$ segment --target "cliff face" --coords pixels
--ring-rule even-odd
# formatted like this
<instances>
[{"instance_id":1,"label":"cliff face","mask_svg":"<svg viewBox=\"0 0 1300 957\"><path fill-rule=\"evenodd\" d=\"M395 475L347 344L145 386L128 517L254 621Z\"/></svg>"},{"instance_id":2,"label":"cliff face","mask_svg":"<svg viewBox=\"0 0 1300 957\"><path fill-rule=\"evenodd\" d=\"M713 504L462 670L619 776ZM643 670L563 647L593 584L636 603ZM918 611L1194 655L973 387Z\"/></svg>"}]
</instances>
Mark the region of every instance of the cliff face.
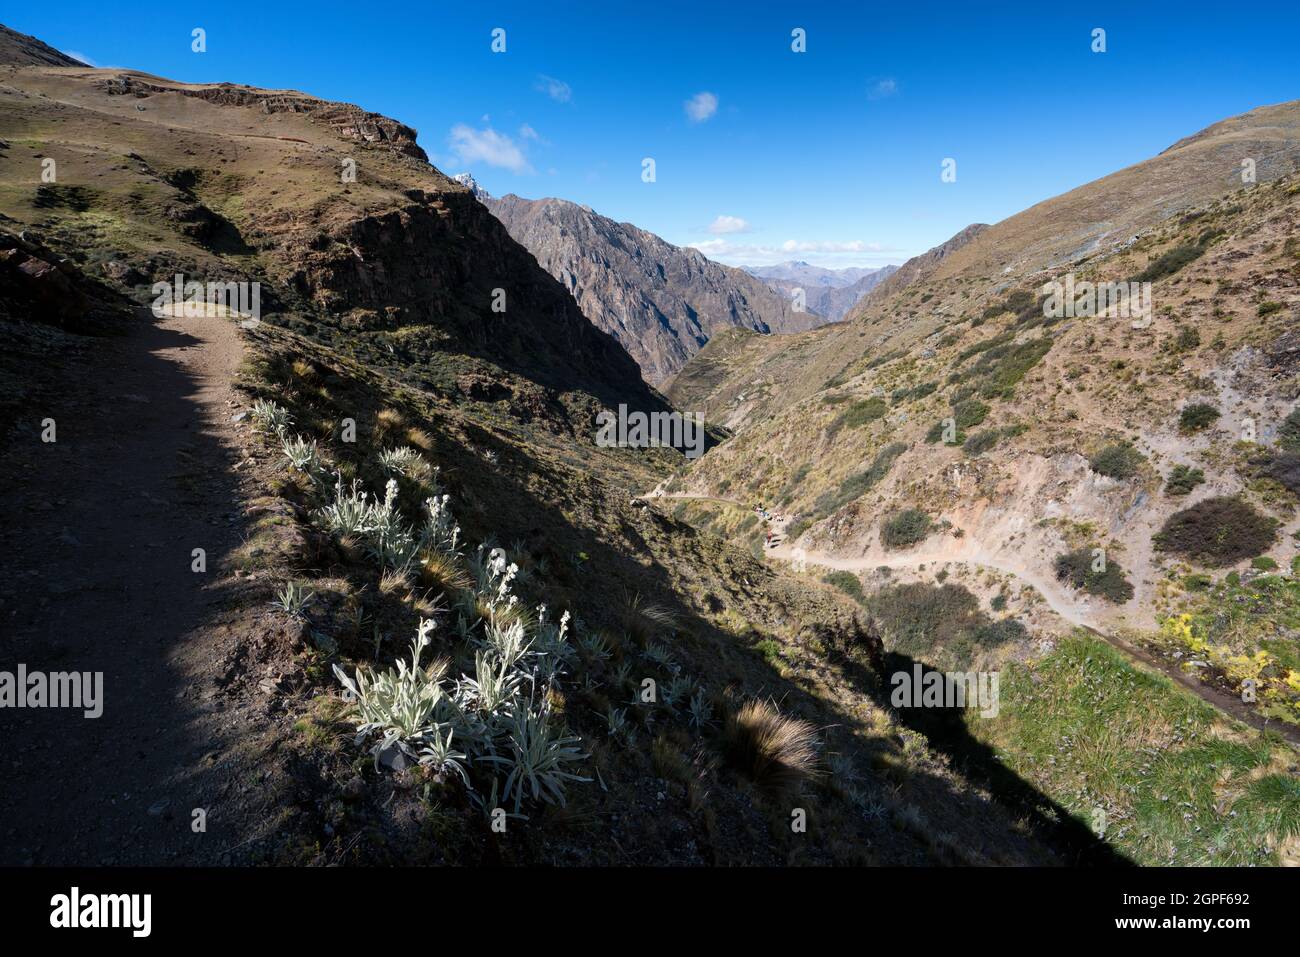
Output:
<instances>
[{"instance_id":1,"label":"cliff face","mask_svg":"<svg viewBox=\"0 0 1300 957\"><path fill-rule=\"evenodd\" d=\"M647 382L659 385L678 371L717 331L737 327L765 333L787 333L809 329L823 322L816 314L795 312L779 293L741 270L715 263L693 249L677 247L644 230L606 218L583 206L558 199L528 200L510 194L499 199L482 198L488 209L503 222L513 238L531 251L540 265L572 293L582 311L596 327L613 335L638 363Z\"/></svg>"}]
</instances>

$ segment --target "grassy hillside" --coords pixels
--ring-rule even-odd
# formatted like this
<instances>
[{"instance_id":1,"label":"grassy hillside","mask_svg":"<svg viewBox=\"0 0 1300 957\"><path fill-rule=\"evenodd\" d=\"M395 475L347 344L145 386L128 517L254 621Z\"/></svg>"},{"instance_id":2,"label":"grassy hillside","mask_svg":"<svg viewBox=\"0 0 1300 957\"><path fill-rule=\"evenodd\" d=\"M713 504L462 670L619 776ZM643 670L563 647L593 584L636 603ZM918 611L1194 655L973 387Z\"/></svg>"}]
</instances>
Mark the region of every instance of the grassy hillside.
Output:
<instances>
[{"instance_id":1,"label":"grassy hillside","mask_svg":"<svg viewBox=\"0 0 1300 957\"><path fill-rule=\"evenodd\" d=\"M735 430L736 436L681 475L675 489L773 503L792 516L790 541L807 551L872 565L952 562L1008 572L1042 592L1067 619L1129 632L1154 648L1170 646L1169 605L1157 601L1191 574L1232 573L1243 583L1291 566L1297 541L1293 424L1300 383L1294 328L1300 275L1300 182L1288 168L1282 132L1292 127L1297 108L1284 104L1224 123L1152 160L978 232L904 284L882 285L852 321L796 337L785 350L760 337L735 336L710 345L673 381L669 395ZM1150 321L1131 316L1048 315L1045 284L1068 276L1075 283L1151 283ZM1294 630L1284 626L1260 673L1272 694L1271 716L1295 721ZM1207 172L1231 144L1271 158L1258 185ZM913 544L890 544L888 523L910 509L925 516L927 532ZM1194 666L1234 691L1250 669L1203 662ZM1120 230L1110 214L1138 193L1163 199L1138 205ZM1256 655L1261 646L1234 636L1231 654ZM986 599L1004 586L984 587Z\"/></svg>"}]
</instances>

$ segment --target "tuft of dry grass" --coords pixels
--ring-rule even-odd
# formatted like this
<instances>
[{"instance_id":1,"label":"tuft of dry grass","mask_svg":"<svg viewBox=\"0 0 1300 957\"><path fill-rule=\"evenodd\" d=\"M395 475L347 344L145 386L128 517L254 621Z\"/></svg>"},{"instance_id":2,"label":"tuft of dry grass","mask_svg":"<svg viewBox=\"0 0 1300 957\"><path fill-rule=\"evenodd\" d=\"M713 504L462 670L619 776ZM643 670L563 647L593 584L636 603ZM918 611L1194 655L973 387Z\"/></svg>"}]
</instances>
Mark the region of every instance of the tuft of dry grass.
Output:
<instances>
[{"instance_id":1,"label":"tuft of dry grass","mask_svg":"<svg viewBox=\"0 0 1300 957\"><path fill-rule=\"evenodd\" d=\"M460 560L440 552L430 551L420 558L420 581L422 585L449 595L454 595L473 586L473 579Z\"/></svg>"},{"instance_id":2,"label":"tuft of dry grass","mask_svg":"<svg viewBox=\"0 0 1300 957\"><path fill-rule=\"evenodd\" d=\"M644 648L652 642L676 630L677 626L676 617L664 607L647 601L638 593L634 594L625 594L619 613L620 622L624 632L637 646Z\"/></svg>"},{"instance_id":3,"label":"tuft of dry grass","mask_svg":"<svg viewBox=\"0 0 1300 957\"><path fill-rule=\"evenodd\" d=\"M376 414L375 429L375 444L377 448L393 444L399 436L403 435L408 427L404 415L398 410L391 408L383 408Z\"/></svg>"},{"instance_id":4,"label":"tuft of dry grass","mask_svg":"<svg viewBox=\"0 0 1300 957\"><path fill-rule=\"evenodd\" d=\"M318 372L308 361L301 359L294 359L291 366L293 375L297 378L303 381L313 385L318 383L320 377Z\"/></svg>"},{"instance_id":5,"label":"tuft of dry grass","mask_svg":"<svg viewBox=\"0 0 1300 957\"><path fill-rule=\"evenodd\" d=\"M413 582L411 573L404 569L386 569L381 576L379 584L379 590L382 595L394 597L403 598L410 592Z\"/></svg>"},{"instance_id":6,"label":"tuft of dry grass","mask_svg":"<svg viewBox=\"0 0 1300 957\"><path fill-rule=\"evenodd\" d=\"M796 793L804 782L819 774L819 755L815 727L807 721L782 716L773 704L763 699L754 699L727 713L723 736L724 751L731 764L766 789L786 795Z\"/></svg>"},{"instance_id":7,"label":"tuft of dry grass","mask_svg":"<svg viewBox=\"0 0 1300 957\"><path fill-rule=\"evenodd\" d=\"M407 431L406 438L409 444L425 453L433 453L435 446L433 436L424 429L417 428L413 428Z\"/></svg>"}]
</instances>

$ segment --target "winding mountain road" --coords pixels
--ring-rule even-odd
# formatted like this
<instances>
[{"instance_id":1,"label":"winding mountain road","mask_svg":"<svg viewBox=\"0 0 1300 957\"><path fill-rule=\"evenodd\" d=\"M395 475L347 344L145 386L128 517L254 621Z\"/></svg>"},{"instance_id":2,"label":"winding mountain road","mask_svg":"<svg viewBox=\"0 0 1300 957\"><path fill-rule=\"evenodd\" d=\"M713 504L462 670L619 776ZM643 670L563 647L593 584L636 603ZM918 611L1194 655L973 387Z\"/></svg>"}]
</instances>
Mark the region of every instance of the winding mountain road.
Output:
<instances>
[{"instance_id":1,"label":"winding mountain road","mask_svg":"<svg viewBox=\"0 0 1300 957\"><path fill-rule=\"evenodd\" d=\"M1052 610L1064 620L1104 641L1130 658L1174 681L1230 717L1259 729L1278 733L1300 746L1300 728L1265 719L1256 710L1237 698L1203 683L1128 641L1102 630L1089 619L1085 605L1073 599L1068 591L1054 580L1048 580L1016 563L991 555L977 541L967 538L958 552L919 552L882 557L848 558L792 547L783 537L789 522L788 518L779 523L773 523L774 539L780 536L778 545L767 550L767 555L796 565L809 564L854 572L886 567L896 570L943 563L963 564L995 570L1012 576L1035 589ZM658 487L646 496L648 501L665 500L706 501L734 507L749 512L753 508L731 499L692 493L667 493Z\"/></svg>"}]
</instances>

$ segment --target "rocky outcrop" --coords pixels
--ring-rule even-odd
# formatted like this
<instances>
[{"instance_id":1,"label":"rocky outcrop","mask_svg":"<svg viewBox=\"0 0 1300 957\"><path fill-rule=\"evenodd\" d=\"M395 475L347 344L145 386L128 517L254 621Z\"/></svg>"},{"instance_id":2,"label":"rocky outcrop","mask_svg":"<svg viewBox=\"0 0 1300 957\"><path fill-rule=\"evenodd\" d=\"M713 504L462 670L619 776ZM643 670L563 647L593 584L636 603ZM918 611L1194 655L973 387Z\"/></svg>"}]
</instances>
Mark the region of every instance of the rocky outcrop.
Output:
<instances>
[{"instance_id":1,"label":"rocky outcrop","mask_svg":"<svg viewBox=\"0 0 1300 957\"><path fill-rule=\"evenodd\" d=\"M385 148L427 162L427 154L416 143L417 133L414 129L382 115L366 111L354 105L323 100L295 91L270 91L229 83L201 85L159 82L126 72L98 80L98 86L108 94L144 97L157 94L176 93L224 106L255 108L266 114L287 113L306 114L314 121L327 126L342 138Z\"/></svg>"}]
</instances>

